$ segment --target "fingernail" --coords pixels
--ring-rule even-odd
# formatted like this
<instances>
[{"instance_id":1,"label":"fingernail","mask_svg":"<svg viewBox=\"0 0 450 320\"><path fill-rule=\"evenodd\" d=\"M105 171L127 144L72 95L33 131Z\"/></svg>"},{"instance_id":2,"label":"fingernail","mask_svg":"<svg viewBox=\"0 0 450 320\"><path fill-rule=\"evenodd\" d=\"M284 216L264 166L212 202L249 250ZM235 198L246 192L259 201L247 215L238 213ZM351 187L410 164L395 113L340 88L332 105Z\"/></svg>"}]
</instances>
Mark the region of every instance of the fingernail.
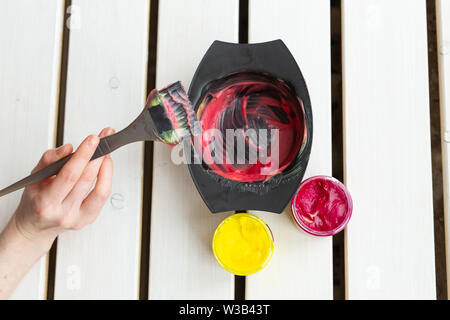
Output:
<instances>
[{"instance_id":1,"label":"fingernail","mask_svg":"<svg viewBox=\"0 0 450 320\"><path fill-rule=\"evenodd\" d=\"M57 149L56 147L56 153L58 154L62 154L67 152L67 148L71 145L67 143L66 144L62 144L64 145L58 147Z\"/></svg>"},{"instance_id":2,"label":"fingernail","mask_svg":"<svg viewBox=\"0 0 450 320\"><path fill-rule=\"evenodd\" d=\"M89 137L88 142L91 147L92 147L96 146L99 142L99 137L95 135L93 135Z\"/></svg>"},{"instance_id":3,"label":"fingernail","mask_svg":"<svg viewBox=\"0 0 450 320\"><path fill-rule=\"evenodd\" d=\"M107 130L104 129L103 128L99 134L100 139L101 138L105 136L107 134Z\"/></svg>"},{"instance_id":4,"label":"fingernail","mask_svg":"<svg viewBox=\"0 0 450 320\"><path fill-rule=\"evenodd\" d=\"M63 152L66 146L67 145L62 145L56 148L56 153L59 154Z\"/></svg>"}]
</instances>

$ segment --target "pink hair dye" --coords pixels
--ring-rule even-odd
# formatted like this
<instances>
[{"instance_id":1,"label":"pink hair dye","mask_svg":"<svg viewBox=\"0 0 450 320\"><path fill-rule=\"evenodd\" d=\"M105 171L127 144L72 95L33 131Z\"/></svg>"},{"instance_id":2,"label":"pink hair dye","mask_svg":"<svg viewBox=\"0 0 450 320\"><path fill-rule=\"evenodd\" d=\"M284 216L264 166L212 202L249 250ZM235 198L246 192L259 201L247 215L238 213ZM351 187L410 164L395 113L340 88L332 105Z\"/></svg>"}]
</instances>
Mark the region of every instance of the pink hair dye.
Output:
<instances>
[{"instance_id":1,"label":"pink hair dye","mask_svg":"<svg viewBox=\"0 0 450 320\"><path fill-rule=\"evenodd\" d=\"M353 207L352 199L349 192L343 184L335 178L326 176L314 176L302 182L299 187L292 200L292 217L298 227L305 232L314 236L331 236L336 234L343 230L351 218Z\"/></svg>"}]
</instances>

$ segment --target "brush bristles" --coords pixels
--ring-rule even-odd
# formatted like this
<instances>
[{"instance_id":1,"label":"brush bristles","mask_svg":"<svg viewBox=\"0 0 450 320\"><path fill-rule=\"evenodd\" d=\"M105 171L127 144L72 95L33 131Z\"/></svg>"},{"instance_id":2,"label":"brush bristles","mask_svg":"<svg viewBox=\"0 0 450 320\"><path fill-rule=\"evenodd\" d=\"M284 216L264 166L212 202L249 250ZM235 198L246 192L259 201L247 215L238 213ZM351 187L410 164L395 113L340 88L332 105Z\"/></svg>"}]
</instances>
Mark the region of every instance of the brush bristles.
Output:
<instances>
[{"instance_id":1,"label":"brush bristles","mask_svg":"<svg viewBox=\"0 0 450 320\"><path fill-rule=\"evenodd\" d=\"M162 103L168 119L170 120L172 127L171 133L167 132L163 135L171 141L164 141L170 144L178 144L184 137L189 136L198 135L201 130L196 117L194 110L185 90L180 81L178 81L166 87L159 91L159 97Z\"/></svg>"}]
</instances>

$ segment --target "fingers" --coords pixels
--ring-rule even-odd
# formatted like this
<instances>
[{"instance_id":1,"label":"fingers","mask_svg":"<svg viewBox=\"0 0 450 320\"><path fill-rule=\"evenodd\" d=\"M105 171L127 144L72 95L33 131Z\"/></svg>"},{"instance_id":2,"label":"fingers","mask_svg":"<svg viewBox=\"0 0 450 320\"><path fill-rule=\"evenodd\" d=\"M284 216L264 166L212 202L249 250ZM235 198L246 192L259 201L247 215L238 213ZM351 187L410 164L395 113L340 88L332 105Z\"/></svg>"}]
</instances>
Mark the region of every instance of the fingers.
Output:
<instances>
[{"instance_id":1,"label":"fingers","mask_svg":"<svg viewBox=\"0 0 450 320\"><path fill-rule=\"evenodd\" d=\"M97 176L104 157L101 157L88 163L79 179L73 188L69 193L65 199L64 202L70 205L74 205L79 207L91 188L94 183ZM114 130L111 128L105 128L100 132L99 137L101 138L113 134Z\"/></svg>"},{"instance_id":2,"label":"fingers","mask_svg":"<svg viewBox=\"0 0 450 320\"><path fill-rule=\"evenodd\" d=\"M47 190L56 200L63 201L78 181L79 179L94 153L99 142L99 137L95 135L91 135L84 140L73 155L72 157L63 167Z\"/></svg>"},{"instance_id":3,"label":"fingers","mask_svg":"<svg viewBox=\"0 0 450 320\"><path fill-rule=\"evenodd\" d=\"M96 219L99 213L103 207L108 198L111 191L113 172L113 163L111 158L108 154L104 159L101 165L98 176L96 184L94 188L88 196L82 203L80 211L82 218L82 222L83 226L92 223Z\"/></svg>"},{"instance_id":4,"label":"fingers","mask_svg":"<svg viewBox=\"0 0 450 320\"><path fill-rule=\"evenodd\" d=\"M42 156L39 162L36 167L32 170L32 173L36 172L50 165L51 164L72 153L73 149L72 145L68 144L65 144L55 149L51 149L46 151Z\"/></svg>"}]
</instances>

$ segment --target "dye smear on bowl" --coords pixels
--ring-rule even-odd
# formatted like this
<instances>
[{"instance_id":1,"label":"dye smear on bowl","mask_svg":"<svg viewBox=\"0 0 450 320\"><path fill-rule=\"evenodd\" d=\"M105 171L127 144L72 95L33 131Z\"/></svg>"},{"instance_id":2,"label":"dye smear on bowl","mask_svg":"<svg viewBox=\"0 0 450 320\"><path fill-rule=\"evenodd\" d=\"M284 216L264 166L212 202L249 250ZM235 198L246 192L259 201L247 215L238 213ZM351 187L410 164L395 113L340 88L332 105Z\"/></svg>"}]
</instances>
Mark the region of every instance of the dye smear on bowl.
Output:
<instances>
[{"instance_id":1,"label":"dye smear on bowl","mask_svg":"<svg viewBox=\"0 0 450 320\"><path fill-rule=\"evenodd\" d=\"M221 266L226 270L236 275L249 275L257 272L264 268L270 260L273 253L274 247L273 237L269 228L265 222L254 215L246 213L238 213L230 216L221 222L215 232L212 243L214 255Z\"/></svg>"},{"instance_id":2,"label":"dye smear on bowl","mask_svg":"<svg viewBox=\"0 0 450 320\"><path fill-rule=\"evenodd\" d=\"M352 200L348 191L343 184L334 178L325 176L316 176L306 180L300 184L300 186L292 200L292 213L294 220L301 229L312 235L319 236L328 236L333 235L341 231L347 225L352 213Z\"/></svg>"},{"instance_id":3,"label":"dye smear on bowl","mask_svg":"<svg viewBox=\"0 0 450 320\"><path fill-rule=\"evenodd\" d=\"M266 180L281 172L291 164L306 140L305 119L302 101L296 96L295 92L286 82L262 73L242 72L230 75L222 79L214 81L210 84L201 98L197 114L202 126L202 148L203 158L210 170L221 176L234 181L251 182ZM245 156L239 158L238 144L245 145ZM218 141L208 136L214 131L219 132L222 140ZM227 130L235 133L234 141L227 140ZM278 137L271 135L274 129L278 131ZM266 140L260 140L263 133Z\"/></svg>"}]
</instances>

